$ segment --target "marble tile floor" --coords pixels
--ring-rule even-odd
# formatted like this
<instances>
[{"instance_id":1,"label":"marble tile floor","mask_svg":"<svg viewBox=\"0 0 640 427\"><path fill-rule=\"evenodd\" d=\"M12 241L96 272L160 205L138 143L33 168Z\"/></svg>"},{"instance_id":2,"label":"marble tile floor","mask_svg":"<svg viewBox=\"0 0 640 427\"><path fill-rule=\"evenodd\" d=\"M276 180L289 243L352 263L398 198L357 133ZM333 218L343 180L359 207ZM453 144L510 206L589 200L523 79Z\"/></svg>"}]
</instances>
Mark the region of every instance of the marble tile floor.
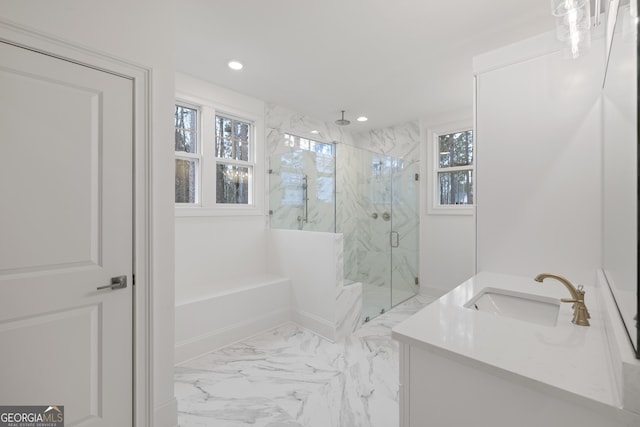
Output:
<instances>
[{"instance_id":1,"label":"marble tile floor","mask_svg":"<svg viewBox=\"0 0 640 427\"><path fill-rule=\"evenodd\" d=\"M232 427L249 426L282 427L391 427L399 425L398 392L398 344L391 337L391 328L428 304L432 300L420 296L414 297L364 325L351 336L340 342L332 343L297 325L289 323L185 363L175 369L175 392L178 403L179 426L184 427Z\"/></svg>"}]
</instances>

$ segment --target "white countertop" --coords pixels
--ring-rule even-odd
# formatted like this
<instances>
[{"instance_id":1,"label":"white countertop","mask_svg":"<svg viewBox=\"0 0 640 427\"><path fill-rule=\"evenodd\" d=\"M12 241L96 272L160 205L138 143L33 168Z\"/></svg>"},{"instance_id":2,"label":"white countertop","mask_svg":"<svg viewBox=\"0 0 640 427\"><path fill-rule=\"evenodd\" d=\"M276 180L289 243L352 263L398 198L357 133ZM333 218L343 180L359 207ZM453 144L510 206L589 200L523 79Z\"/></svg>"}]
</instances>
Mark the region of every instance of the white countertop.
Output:
<instances>
[{"instance_id":1,"label":"white countertop","mask_svg":"<svg viewBox=\"0 0 640 427\"><path fill-rule=\"evenodd\" d=\"M451 356L459 356L458 360L508 376L516 381L531 381L617 408L621 407L610 359L604 327L595 288L585 287L585 301L591 315L591 326L587 327L572 324L573 310L570 303L561 304L556 327L544 326L465 308L465 304L484 289L490 287L554 298L571 298L568 290L558 281L548 278L542 283L535 282L533 278L487 273L480 273L392 329L392 336L399 341L428 350Z\"/></svg>"}]
</instances>

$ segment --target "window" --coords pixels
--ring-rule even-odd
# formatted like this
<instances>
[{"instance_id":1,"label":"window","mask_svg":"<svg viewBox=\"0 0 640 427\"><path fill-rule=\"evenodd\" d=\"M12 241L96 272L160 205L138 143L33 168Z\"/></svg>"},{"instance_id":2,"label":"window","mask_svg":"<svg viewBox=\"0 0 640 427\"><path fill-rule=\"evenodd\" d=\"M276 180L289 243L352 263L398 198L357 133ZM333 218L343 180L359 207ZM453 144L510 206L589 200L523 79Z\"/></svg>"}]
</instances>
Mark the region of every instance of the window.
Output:
<instances>
[{"instance_id":1,"label":"window","mask_svg":"<svg viewBox=\"0 0 640 427\"><path fill-rule=\"evenodd\" d=\"M252 209L257 214L254 198L254 176L256 172L255 133L254 121L240 118L230 114L220 112L210 106L178 101L175 106L175 203L182 213L188 215L204 215L229 213L232 206L248 212Z\"/></svg>"},{"instance_id":2,"label":"window","mask_svg":"<svg viewBox=\"0 0 640 427\"><path fill-rule=\"evenodd\" d=\"M197 108L192 108L185 105L175 104L175 202L180 203L193 204L198 203L198 192L199 170L201 161L199 152L200 150L198 138L198 120L199 112Z\"/></svg>"},{"instance_id":3,"label":"window","mask_svg":"<svg viewBox=\"0 0 640 427\"><path fill-rule=\"evenodd\" d=\"M458 205L474 205L474 143L472 130L463 130L449 133L434 134L435 182L435 200L434 207L450 207Z\"/></svg>"},{"instance_id":4,"label":"window","mask_svg":"<svg viewBox=\"0 0 640 427\"><path fill-rule=\"evenodd\" d=\"M229 117L216 115L216 138L216 203L223 204L251 204L250 183L253 172L253 167L251 161L251 123Z\"/></svg>"}]
</instances>

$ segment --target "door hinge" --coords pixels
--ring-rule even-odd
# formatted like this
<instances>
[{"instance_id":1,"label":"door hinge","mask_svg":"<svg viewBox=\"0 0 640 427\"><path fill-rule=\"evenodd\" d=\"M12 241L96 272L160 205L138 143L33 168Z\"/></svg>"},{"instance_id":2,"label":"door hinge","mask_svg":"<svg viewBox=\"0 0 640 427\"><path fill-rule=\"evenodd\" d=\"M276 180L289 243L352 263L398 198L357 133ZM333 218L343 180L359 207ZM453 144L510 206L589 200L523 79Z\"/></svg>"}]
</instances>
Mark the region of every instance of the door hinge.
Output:
<instances>
[{"instance_id":1,"label":"door hinge","mask_svg":"<svg viewBox=\"0 0 640 427\"><path fill-rule=\"evenodd\" d=\"M415 173L415 181L419 181L419 173Z\"/></svg>"},{"instance_id":2,"label":"door hinge","mask_svg":"<svg viewBox=\"0 0 640 427\"><path fill-rule=\"evenodd\" d=\"M136 283L135 278L135 274L132 274L132 286L135 286Z\"/></svg>"},{"instance_id":3,"label":"door hinge","mask_svg":"<svg viewBox=\"0 0 640 427\"><path fill-rule=\"evenodd\" d=\"M415 285L419 285L419 278L417 277L415 277L415 281L414 279Z\"/></svg>"},{"instance_id":4,"label":"door hinge","mask_svg":"<svg viewBox=\"0 0 640 427\"><path fill-rule=\"evenodd\" d=\"M268 172L270 174L274 173L273 172L273 169L269 169Z\"/></svg>"}]
</instances>

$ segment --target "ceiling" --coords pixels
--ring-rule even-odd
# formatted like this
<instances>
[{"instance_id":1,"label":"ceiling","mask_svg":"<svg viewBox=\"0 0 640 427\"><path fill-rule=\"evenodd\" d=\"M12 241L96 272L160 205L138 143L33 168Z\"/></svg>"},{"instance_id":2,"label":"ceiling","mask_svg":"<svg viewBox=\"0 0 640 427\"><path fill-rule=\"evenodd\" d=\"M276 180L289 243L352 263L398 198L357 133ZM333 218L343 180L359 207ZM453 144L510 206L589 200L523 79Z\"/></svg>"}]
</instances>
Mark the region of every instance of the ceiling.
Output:
<instances>
[{"instance_id":1,"label":"ceiling","mask_svg":"<svg viewBox=\"0 0 640 427\"><path fill-rule=\"evenodd\" d=\"M340 117L340 110L346 110L346 118L352 121L351 130L356 132L398 124L419 118L472 110L472 56L554 29L555 22L550 13L549 0L256 0L179 0L177 4L177 70L244 94L286 107L317 119L332 122ZM245 68L239 72L228 69L227 63L233 59L243 62ZM358 115L366 115L370 120L363 124L354 121Z\"/></svg>"}]
</instances>

